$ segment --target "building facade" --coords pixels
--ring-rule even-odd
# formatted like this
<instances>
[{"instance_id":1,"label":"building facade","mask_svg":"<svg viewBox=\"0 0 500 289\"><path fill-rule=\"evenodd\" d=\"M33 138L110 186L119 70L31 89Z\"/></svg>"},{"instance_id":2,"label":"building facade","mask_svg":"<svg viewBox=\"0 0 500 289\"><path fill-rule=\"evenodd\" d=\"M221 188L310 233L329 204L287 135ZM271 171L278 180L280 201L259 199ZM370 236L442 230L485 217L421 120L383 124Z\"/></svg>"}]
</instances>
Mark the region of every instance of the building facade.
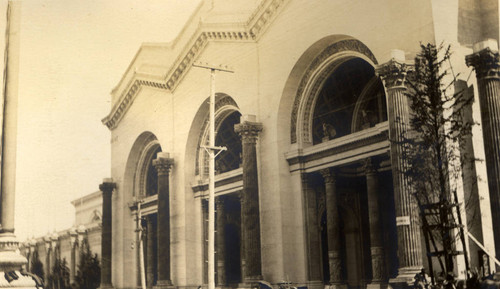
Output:
<instances>
[{"instance_id":1,"label":"building facade","mask_svg":"<svg viewBox=\"0 0 500 289\"><path fill-rule=\"evenodd\" d=\"M73 284L78 271L78 267L80 254L84 240L88 242L90 251L95 254L100 258L101 252L101 246L102 192L98 191L77 199L71 202L75 209L75 225L71 228L57 232L49 233L45 236L38 237L34 237L20 244L20 251L28 260L26 268L29 272L33 272L33 262L36 253L43 267L45 280L50 275L56 258L65 259L69 268L70 274L70 284Z\"/></svg>"},{"instance_id":2,"label":"building facade","mask_svg":"<svg viewBox=\"0 0 500 289\"><path fill-rule=\"evenodd\" d=\"M191 65L198 62L229 66L234 73L216 73L215 145L228 148L216 158L216 280L219 287L249 288L256 280L266 280L274 284L284 280L314 288L378 288L410 282L427 262L417 213L410 189L401 173L405 163L394 140L407 129L396 120L409 118L405 81L421 42L451 45L453 55L451 62L461 81L476 100L470 111L470 117L477 122L466 150L483 160L464 168L464 173L476 181L460 181L462 198L475 199L474 210L463 213L471 221L468 229L491 255L500 256L499 175L500 160L498 156L499 129L498 110L499 79L498 70L499 4L494 0L424 1L309 1L287 0L237 1L201 1L176 39L168 44L143 44L112 93L112 109L102 122L111 130L112 162L111 177L100 186L103 193L102 257L110 262L103 262L102 287L134 288L140 284L140 256L137 229L138 202L142 213L144 268L147 286L189 288L207 284L207 233L208 155L203 147L208 145L210 72ZM484 251L470 240L467 245L471 267L494 269L493 258L483 259ZM456 274L463 275L463 256L458 256Z\"/></svg>"}]
</instances>

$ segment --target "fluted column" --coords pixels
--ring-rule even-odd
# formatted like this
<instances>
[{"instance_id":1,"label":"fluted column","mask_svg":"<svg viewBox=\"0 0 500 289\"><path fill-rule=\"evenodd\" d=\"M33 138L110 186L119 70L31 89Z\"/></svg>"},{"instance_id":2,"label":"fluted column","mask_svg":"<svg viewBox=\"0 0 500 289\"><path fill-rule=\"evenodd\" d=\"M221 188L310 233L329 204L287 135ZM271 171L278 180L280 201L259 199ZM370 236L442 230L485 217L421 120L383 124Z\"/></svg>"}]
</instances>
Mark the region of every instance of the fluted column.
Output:
<instances>
[{"instance_id":1,"label":"fluted column","mask_svg":"<svg viewBox=\"0 0 500 289\"><path fill-rule=\"evenodd\" d=\"M422 254L420 238L420 233L416 203L414 199L411 195L412 191L405 173L408 168L408 162L403 157L403 147L401 143L407 135L409 130L409 104L406 94L406 76L414 67L404 62L404 52L398 52L399 59L393 58L388 62L377 67L376 72L383 81L386 90L389 124L390 151L393 180L396 211L396 219L398 239L398 259L399 263L398 276L393 282L413 282L413 277L422 269Z\"/></svg>"},{"instance_id":2,"label":"fluted column","mask_svg":"<svg viewBox=\"0 0 500 289\"><path fill-rule=\"evenodd\" d=\"M485 149L488 183L490 195L493 224L493 228L500 228L500 68L500 61L498 49L498 44L491 40L474 44L474 53L465 57L468 66L473 66L476 73L477 78L484 144ZM493 230L494 236L497 260L500 256L500 230Z\"/></svg>"},{"instance_id":3,"label":"fluted column","mask_svg":"<svg viewBox=\"0 0 500 289\"><path fill-rule=\"evenodd\" d=\"M332 169L322 169L320 172L324 179L325 184L326 210L327 231L328 245L329 271L329 280L331 285L338 286L345 283L342 276L343 268L342 269L341 250L341 243L340 226L338 206L338 199L336 189L336 176Z\"/></svg>"},{"instance_id":4,"label":"fluted column","mask_svg":"<svg viewBox=\"0 0 500 289\"><path fill-rule=\"evenodd\" d=\"M172 158L170 158L168 153L161 152L157 154L157 159L153 160L153 164L158 173L158 194L157 233L157 258L158 262L157 266L158 274L157 287L162 288L172 286L170 264L170 203L169 199L170 195L169 188L169 178L170 170L174 162Z\"/></svg>"},{"instance_id":5,"label":"fluted column","mask_svg":"<svg viewBox=\"0 0 500 289\"><path fill-rule=\"evenodd\" d=\"M262 124L255 122L251 116L242 116L240 124L235 125L235 132L239 133L242 139L242 156L243 178L243 184L241 210L242 228L243 234L246 238L242 238L245 248L244 252L245 268L243 276L243 282L248 283L260 280L262 279L261 266L261 252L260 229L259 195L256 147L256 142L258 137L258 133L262 130Z\"/></svg>"},{"instance_id":6,"label":"fluted column","mask_svg":"<svg viewBox=\"0 0 500 289\"><path fill-rule=\"evenodd\" d=\"M216 233L217 247L216 251L217 261L217 285L222 286L226 284L225 259L225 216L224 200L219 196L216 200L217 224L216 229Z\"/></svg>"},{"instance_id":7,"label":"fluted column","mask_svg":"<svg viewBox=\"0 0 500 289\"><path fill-rule=\"evenodd\" d=\"M102 193L103 198L102 209L101 254L101 279L100 288L108 288L113 287L112 282L112 193L116 186L116 185L111 178L105 178L102 184L99 185L99 188Z\"/></svg>"},{"instance_id":8,"label":"fluted column","mask_svg":"<svg viewBox=\"0 0 500 289\"><path fill-rule=\"evenodd\" d=\"M386 271L384 259L384 254L382 234L382 228L380 220L379 199L379 191L377 170L369 157L365 162L365 171L367 187L368 213L369 219L371 252L372 272L372 280L371 284L380 284L386 282Z\"/></svg>"},{"instance_id":9,"label":"fluted column","mask_svg":"<svg viewBox=\"0 0 500 289\"><path fill-rule=\"evenodd\" d=\"M304 196L305 203L306 225L305 227L306 231L307 248L308 268L308 280L311 282L318 281L322 282L321 275L321 251L320 253L321 244L318 220L317 197L316 192L313 187L312 189L311 182L307 173L301 173L302 189Z\"/></svg>"}]
</instances>

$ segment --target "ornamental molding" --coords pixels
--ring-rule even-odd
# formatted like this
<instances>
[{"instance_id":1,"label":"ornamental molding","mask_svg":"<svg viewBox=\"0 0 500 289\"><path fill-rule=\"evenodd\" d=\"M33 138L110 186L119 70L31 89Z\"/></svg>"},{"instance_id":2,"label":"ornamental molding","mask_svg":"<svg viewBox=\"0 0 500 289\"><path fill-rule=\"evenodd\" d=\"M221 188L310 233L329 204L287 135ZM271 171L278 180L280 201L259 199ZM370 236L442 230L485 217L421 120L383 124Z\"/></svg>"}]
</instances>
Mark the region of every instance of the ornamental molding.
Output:
<instances>
[{"instance_id":1,"label":"ornamental molding","mask_svg":"<svg viewBox=\"0 0 500 289\"><path fill-rule=\"evenodd\" d=\"M305 71L300 81L294 100L291 117L291 143L298 143L297 128L301 127L301 135L304 143L310 141L310 127L316 96L322 87L324 80L336 69L341 53L347 52L356 54L367 58L375 64L377 64L376 58L366 45L355 39L346 39L334 43L322 50L315 58Z\"/></svg>"},{"instance_id":2,"label":"ornamental molding","mask_svg":"<svg viewBox=\"0 0 500 289\"><path fill-rule=\"evenodd\" d=\"M500 57L498 51L493 51L489 48L486 48L478 52L466 56L466 62L467 66L473 66L476 73L478 79L500 79Z\"/></svg>"},{"instance_id":3,"label":"ornamental molding","mask_svg":"<svg viewBox=\"0 0 500 289\"><path fill-rule=\"evenodd\" d=\"M102 123L112 130L117 126L137 96L141 88L145 86L168 91L173 92L183 78L190 69L194 61L202 53L209 42L256 42L261 37L288 0L264 0L256 9L245 23L215 24L202 23L173 63L169 71L159 80L144 79L148 75L137 73L134 74L126 89L122 92L118 100L113 106L109 115L102 119ZM226 27L232 27L234 30Z\"/></svg>"},{"instance_id":4,"label":"ornamental molding","mask_svg":"<svg viewBox=\"0 0 500 289\"><path fill-rule=\"evenodd\" d=\"M376 75L380 77L384 83L385 87L389 90L390 89L406 89L406 85L407 77L410 73L414 71L414 66L412 63L399 61L393 58L389 61L381 65L377 66L375 71Z\"/></svg>"}]
</instances>

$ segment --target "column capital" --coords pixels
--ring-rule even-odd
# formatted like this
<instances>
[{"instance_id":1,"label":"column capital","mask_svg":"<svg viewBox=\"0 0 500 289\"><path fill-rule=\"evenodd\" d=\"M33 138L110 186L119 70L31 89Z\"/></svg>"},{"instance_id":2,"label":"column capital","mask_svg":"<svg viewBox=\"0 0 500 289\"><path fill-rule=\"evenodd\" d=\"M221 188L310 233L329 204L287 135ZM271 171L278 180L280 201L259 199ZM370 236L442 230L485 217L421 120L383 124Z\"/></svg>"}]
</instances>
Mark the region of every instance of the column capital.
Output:
<instances>
[{"instance_id":1,"label":"column capital","mask_svg":"<svg viewBox=\"0 0 500 289\"><path fill-rule=\"evenodd\" d=\"M498 50L490 47L486 47L465 57L467 66L473 66L476 73L477 78L487 78L500 79L500 59Z\"/></svg>"},{"instance_id":2,"label":"column capital","mask_svg":"<svg viewBox=\"0 0 500 289\"><path fill-rule=\"evenodd\" d=\"M320 170L320 172L324 179L325 183L335 183L336 181L336 175L333 169L331 168L328 168Z\"/></svg>"},{"instance_id":3,"label":"column capital","mask_svg":"<svg viewBox=\"0 0 500 289\"><path fill-rule=\"evenodd\" d=\"M239 134L242 138L243 143L244 142L251 143L256 143L258 136L259 132L261 132L264 126L260 123L255 121L255 116L249 115L244 115L246 116L241 116L240 124L235 124L234 127L235 132Z\"/></svg>"},{"instance_id":4,"label":"column capital","mask_svg":"<svg viewBox=\"0 0 500 289\"><path fill-rule=\"evenodd\" d=\"M71 248L73 248L76 244L78 237L78 232L77 234L76 228L72 227L68 232L70 244Z\"/></svg>"},{"instance_id":5,"label":"column capital","mask_svg":"<svg viewBox=\"0 0 500 289\"><path fill-rule=\"evenodd\" d=\"M406 89L406 82L408 74L414 70L414 65L405 61L400 59L393 58L385 63L377 66L375 70L376 75L381 78L385 85L386 89L394 89L398 88L402 89Z\"/></svg>"},{"instance_id":6,"label":"column capital","mask_svg":"<svg viewBox=\"0 0 500 289\"><path fill-rule=\"evenodd\" d=\"M173 167L174 162L173 158L169 158L169 153L165 153L161 152L157 154L157 158L153 161L153 165L156 169L158 173L158 175L168 175L170 172L172 165Z\"/></svg>"},{"instance_id":7,"label":"column capital","mask_svg":"<svg viewBox=\"0 0 500 289\"><path fill-rule=\"evenodd\" d=\"M215 202L218 207L219 207L219 206L223 208L224 207L224 203L225 203L224 199L220 197L219 197L215 199Z\"/></svg>"},{"instance_id":8,"label":"column capital","mask_svg":"<svg viewBox=\"0 0 500 289\"><path fill-rule=\"evenodd\" d=\"M116 182L115 184L111 178L105 178L103 181L103 183L99 185L99 190L103 192L104 193L112 193L112 192L116 187Z\"/></svg>"},{"instance_id":9,"label":"column capital","mask_svg":"<svg viewBox=\"0 0 500 289\"><path fill-rule=\"evenodd\" d=\"M366 158L363 163L363 169L366 175L370 174L374 174L377 173L377 167L372 158Z\"/></svg>"}]
</instances>

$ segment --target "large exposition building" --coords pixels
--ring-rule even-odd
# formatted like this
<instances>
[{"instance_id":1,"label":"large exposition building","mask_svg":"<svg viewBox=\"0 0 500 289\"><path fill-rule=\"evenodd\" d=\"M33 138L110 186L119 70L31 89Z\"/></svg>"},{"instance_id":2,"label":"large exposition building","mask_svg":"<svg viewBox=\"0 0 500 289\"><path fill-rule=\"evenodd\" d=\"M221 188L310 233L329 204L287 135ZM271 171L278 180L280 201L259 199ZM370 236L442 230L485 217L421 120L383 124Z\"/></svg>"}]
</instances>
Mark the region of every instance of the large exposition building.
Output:
<instances>
[{"instance_id":1,"label":"large exposition building","mask_svg":"<svg viewBox=\"0 0 500 289\"><path fill-rule=\"evenodd\" d=\"M499 36L499 5L497 0L412 1L292 0L205 0L199 4L177 38L170 43L143 44L112 93L112 109L102 122L111 130L112 178L103 181L102 248L102 287L135 288L140 284L140 266L136 227L137 201L141 201L146 280L147 286L193 288L207 284L207 228L208 158L204 146L208 144L210 71L192 66L195 62L229 66L235 73L217 73L215 111L216 145L228 148L216 158L216 281L220 287L247 287L257 280L265 280L274 284L284 280L315 288L346 285L350 288L377 288L409 282L427 263L417 214L401 173L404 163L396 145L388 140L405 130L396 120L408 117L405 78L421 43L451 44L453 54L451 64L476 101L472 108L472 118L479 123L466 149L482 160L464 168L464 176L471 176L478 181L463 181L462 198L474 200L474 213L468 211L468 229L491 255L500 256L500 145L499 63L497 43ZM471 240L467 245L471 267L494 270L493 260ZM463 257L458 256L456 274L463 275Z\"/></svg>"}]
</instances>

